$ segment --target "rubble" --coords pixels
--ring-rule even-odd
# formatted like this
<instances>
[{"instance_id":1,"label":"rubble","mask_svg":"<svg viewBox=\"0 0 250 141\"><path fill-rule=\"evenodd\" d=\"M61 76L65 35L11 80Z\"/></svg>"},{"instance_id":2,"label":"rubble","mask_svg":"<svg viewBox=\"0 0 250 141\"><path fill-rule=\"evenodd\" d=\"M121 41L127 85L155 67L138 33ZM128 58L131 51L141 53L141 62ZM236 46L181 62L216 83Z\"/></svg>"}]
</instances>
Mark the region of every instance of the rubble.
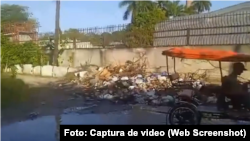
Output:
<instances>
[{"instance_id":1,"label":"rubble","mask_svg":"<svg viewBox=\"0 0 250 141\"><path fill-rule=\"evenodd\" d=\"M187 81L191 81L191 78L186 76L174 81L170 81L169 75L170 76L167 72L163 72L157 73L147 72L147 58L142 54L138 59L131 61L127 61L123 64L110 64L106 66L102 67L97 67L89 69L86 71L87 66L84 66L85 70L76 72L74 73L75 79L71 81L83 87L85 97L110 100L116 103L135 103L153 105L173 105L175 102L175 96L180 90L176 90L170 89L176 84ZM204 83L198 80L193 82L189 82L191 87L195 89L200 89Z\"/></svg>"}]
</instances>

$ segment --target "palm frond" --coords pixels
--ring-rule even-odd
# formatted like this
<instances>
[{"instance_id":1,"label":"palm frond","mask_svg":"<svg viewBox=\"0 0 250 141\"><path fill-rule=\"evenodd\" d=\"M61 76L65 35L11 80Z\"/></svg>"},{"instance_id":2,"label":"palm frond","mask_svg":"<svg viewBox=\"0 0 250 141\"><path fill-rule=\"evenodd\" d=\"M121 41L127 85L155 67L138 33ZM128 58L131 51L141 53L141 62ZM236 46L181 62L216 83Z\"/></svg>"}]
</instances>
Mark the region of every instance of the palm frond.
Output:
<instances>
[{"instance_id":1,"label":"palm frond","mask_svg":"<svg viewBox=\"0 0 250 141\"><path fill-rule=\"evenodd\" d=\"M119 8L122 8L129 5L133 3L135 1L129 1L123 0L125 1L121 1L119 4Z\"/></svg>"}]
</instances>

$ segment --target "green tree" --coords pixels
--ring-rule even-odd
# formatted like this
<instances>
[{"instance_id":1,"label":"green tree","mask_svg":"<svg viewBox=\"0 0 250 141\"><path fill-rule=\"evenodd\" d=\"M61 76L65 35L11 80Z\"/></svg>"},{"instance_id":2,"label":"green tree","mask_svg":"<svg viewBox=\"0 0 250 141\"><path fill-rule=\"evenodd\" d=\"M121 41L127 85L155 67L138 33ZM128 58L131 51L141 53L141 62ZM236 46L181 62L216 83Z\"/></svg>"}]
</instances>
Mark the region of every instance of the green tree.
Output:
<instances>
[{"instance_id":1,"label":"green tree","mask_svg":"<svg viewBox=\"0 0 250 141\"><path fill-rule=\"evenodd\" d=\"M84 38L85 36L84 40L81 40L85 42L90 42L92 45L97 46L102 46L103 44L103 37L100 35L93 32L92 32L85 34Z\"/></svg>"},{"instance_id":2,"label":"green tree","mask_svg":"<svg viewBox=\"0 0 250 141\"><path fill-rule=\"evenodd\" d=\"M39 35L39 40L49 40L53 35L53 33L44 33Z\"/></svg>"},{"instance_id":3,"label":"green tree","mask_svg":"<svg viewBox=\"0 0 250 141\"><path fill-rule=\"evenodd\" d=\"M19 5L14 5L4 4L2 5L1 6L1 23L5 23L22 22L28 22L32 23L37 26L39 26L39 24L36 19L32 18L32 12L31 14L28 10L30 9L28 7Z\"/></svg>"},{"instance_id":4,"label":"green tree","mask_svg":"<svg viewBox=\"0 0 250 141\"><path fill-rule=\"evenodd\" d=\"M80 33L78 29L70 28L70 29L63 31L65 32L61 35L61 39L68 39L72 40L76 39L80 40L81 36L82 38L82 33Z\"/></svg>"},{"instance_id":5,"label":"green tree","mask_svg":"<svg viewBox=\"0 0 250 141\"><path fill-rule=\"evenodd\" d=\"M124 42L126 35L126 30L122 30L120 31L116 31L112 33L112 41L115 42Z\"/></svg>"},{"instance_id":6,"label":"green tree","mask_svg":"<svg viewBox=\"0 0 250 141\"><path fill-rule=\"evenodd\" d=\"M172 17L184 16L186 15L197 14L197 13L193 6L188 7L180 3L180 1L157 1L156 4L157 6L165 11L166 11L166 16L167 18Z\"/></svg>"},{"instance_id":7,"label":"green tree","mask_svg":"<svg viewBox=\"0 0 250 141\"><path fill-rule=\"evenodd\" d=\"M1 5L1 21L4 22L23 22L28 21L30 17L32 14L28 12L28 7L18 5L14 5L5 4Z\"/></svg>"},{"instance_id":8,"label":"green tree","mask_svg":"<svg viewBox=\"0 0 250 141\"><path fill-rule=\"evenodd\" d=\"M64 34L61 35L61 39L64 40L69 40L67 39L73 40L73 47L76 48L76 44L77 40L80 40L84 38L83 36L85 36L81 33L80 33L78 29L76 29L70 28L70 29L65 31Z\"/></svg>"},{"instance_id":9,"label":"green tree","mask_svg":"<svg viewBox=\"0 0 250 141\"><path fill-rule=\"evenodd\" d=\"M151 1L127 1L125 0L121 2L120 1L119 6L120 8L127 7L123 17L124 20L127 20L129 18L130 14L132 15L131 18L131 22L132 24L135 18L138 13L148 11L152 9L152 5L153 5Z\"/></svg>"},{"instance_id":10,"label":"green tree","mask_svg":"<svg viewBox=\"0 0 250 141\"><path fill-rule=\"evenodd\" d=\"M192 7L199 13L205 12L206 11L210 11L210 9L212 5L213 4L209 1L193 1L192 3Z\"/></svg>"},{"instance_id":11,"label":"green tree","mask_svg":"<svg viewBox=\"0 0 250 141\"><path fill-rule=\"evenodd\" d=\"M130 30L127 35L128 41L127 41L130 47L151 47L153 44L153 36L155 25L160 22L166 19L165 12L165 11L159 8L155 5L152 8L152 10L146 12L142 12L138 13L135 19L133 24L131 25L129 30Z\"/></svg>"},{"instance_id":12,"label":"green tree","mask_svg":"<svg viewBox=\"0 0 250 141\"><path fill-rule=\"evenodd\" d=\"M168 11L168 9L167 8L170 2L171 1L166 0L168 1L162 1L158 0L155 2L157 6L158 7L163 10L165 11L165 15L168 19L169 18Z\"/></svg>"},{"instance_id":13,"label":"green tree","mask_svg":"<svg viewBox=\"0 0 250 141\"><path fill-rule=\"evenodd\" d=\"M39 24L36 19L35 19L31 17L33 15L28 11L28 7L18 5L14 5L4 4L2 5L1 6L1 25L2 23L1 29L1 33L8 33L13 32L13 30L12 26L15 25L19 25L19 23L23 23L35 28L39 26Z\"/></svg>"},{"instance_id":14,"label":"green tree","mask_svg":"<svg viewBox=\"0 0 250 141\"><path fill-rule=\"evenodd\" d=\"M47 64L48 58L47 56L41 48L41 47L34 43L30 42L26 42L22 44L21 44L14 42L9 41L8 37L2 34L1 37L1 63L2 69L7 68L13 68L14 70L14 66L18 64L20 65L27 64L31 64L34 66Z\"/></svg>"}]
</instances>

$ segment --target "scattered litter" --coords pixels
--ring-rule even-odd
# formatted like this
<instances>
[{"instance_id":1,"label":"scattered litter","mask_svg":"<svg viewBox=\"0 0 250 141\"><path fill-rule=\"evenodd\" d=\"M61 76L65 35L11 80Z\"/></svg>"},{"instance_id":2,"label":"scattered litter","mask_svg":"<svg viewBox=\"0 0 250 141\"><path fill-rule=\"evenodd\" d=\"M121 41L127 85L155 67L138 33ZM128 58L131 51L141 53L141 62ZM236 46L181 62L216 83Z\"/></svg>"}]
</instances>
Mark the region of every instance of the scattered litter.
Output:
<instances>
[{"instance_id":1,"label":"scattered litter","mask_svg":"<svg viewBox=\"0 0 250 141\"><path fill-rule=\"evenodd\" d=\"M207 102L205 103L214 103L214 105L217 101L217 97L215 96L211 96L207 98Z\"/></svg>"},{"instance_id":2,"label":"scattered litter","mask_svg":"<svg viewBox=\"0 0 250 141\"><path fill-rule=\"evenodd\" d=\"M98 106L94 104L95 105L92 105L84 107L73 107L65 109L63 112L65 114L77 112L88 109Z\"/></svg>"},{"instance_id":3,"label":"scattered litter","mask_svg":"<svg viewBox=\"0 0 250 141\"><path fill-rule=\"evenodd\" d=\"M173 92L173 88L177 87L182 86L189 87L192 89L200 90L205 84L199 79L194 79L191 75L181 74L173 73L175 74L169 74L165 71L155 73L146 71L148 67L146 54L141 53L140 57L136 59L126 61L125 63L114 63L104 66L96 66L96 68L89 69L85 66L83 71L78 71L78 73L75 73L76 77L74 82L81 86L83 91L80 95L86 100L91 99L104 99L113 101L116 103L136 103L152 105L172 105L175 101L175 96L179 92ZM70 100L78 98L77 96L73 96ZM214 102L214 99L209 99L208 102ZM180 87L180 89L176 89L176 91L182 91L182 88ZM175 78L175 80L172 79Z\"/></svg>"},{"instance_id":4,"label":"scattered litter","mask_svg":"<svg viewBox=\"0 0 250 141\"><path fill-rule=\"evenodd\" d=\"M250 125L250 122L249 121L245 121L239 120L236 122L241 125Z\"/></svg>"},{"instance_id":5,"label":"scattered litter","mask_svg":"<svg viewBox=\"0 0 250 141\"><path fill-rule=\"evenodd\" d=\"M38 112L33 112L28 115L28 119L33 120L37 118L39 114Z\"/></svg>"},{"instance_id":6,"label":"scattered litter","mask_svg":"<svg viewBox=\"0 0 250 141\"><path fill-rule=\"evenodd\" d=\"M69 98L68 101L75 100L75 98Z\"/></svg>"},{"instance_id":7,"label":"scattered litter","mask_svg":"<svg viewBox=\"0 0 250 141\"><path fill-rule=\"evenodd\" d=\"M103 94L105 95L100 95L101 100L102 99L106 99L110 100L114 98L113 95L107 94Z\"/></svg>"}]
</instances>

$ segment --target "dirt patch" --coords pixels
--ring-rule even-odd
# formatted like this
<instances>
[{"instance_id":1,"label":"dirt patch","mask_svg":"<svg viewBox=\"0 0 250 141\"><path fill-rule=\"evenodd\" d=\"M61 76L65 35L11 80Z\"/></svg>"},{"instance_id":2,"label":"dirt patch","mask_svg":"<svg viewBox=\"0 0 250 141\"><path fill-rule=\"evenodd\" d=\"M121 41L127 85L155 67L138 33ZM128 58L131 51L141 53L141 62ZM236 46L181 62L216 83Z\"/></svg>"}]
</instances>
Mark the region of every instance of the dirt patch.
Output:
<instances>
[{"instance_id":1,"label":"dirt patch","mask_svg":"<svg viewBox=\"0 0 250 141\"><path fill-rule=\"evenodd\" d=\"M19 79L23 80L26 84L28 84L32 87L39 87L45 85L45 86L50 84L53 83L57 84L63 81L63 78L59 78L47 77L36 76L26 75L17 75L16 78Z\"/></svg>"},{"instance_id":2,"label":"dirt patch","mask_svg":"<svg viewBox=\"0 0 250 141\"><path fill-rule=\"evenodd\" d=\"M58 113L62 113L63 109L73 106L80 106L84 103L82 99L72 97L72 93L81 91L81 89L77 88L72 85L60 84L63 82L58 79L50 78L46 78L27 76L19 76L16 78L22 79L27 85L28 83L30 87L29 91L30 95L28 99L24 102L20 103L16 103L9 106L5 108L2 108L2 125L5 125L10 123L27 119L30 113L35 112L39 113L39 116L48 115L53 115Z\"/></svg>"}]
</instances>

